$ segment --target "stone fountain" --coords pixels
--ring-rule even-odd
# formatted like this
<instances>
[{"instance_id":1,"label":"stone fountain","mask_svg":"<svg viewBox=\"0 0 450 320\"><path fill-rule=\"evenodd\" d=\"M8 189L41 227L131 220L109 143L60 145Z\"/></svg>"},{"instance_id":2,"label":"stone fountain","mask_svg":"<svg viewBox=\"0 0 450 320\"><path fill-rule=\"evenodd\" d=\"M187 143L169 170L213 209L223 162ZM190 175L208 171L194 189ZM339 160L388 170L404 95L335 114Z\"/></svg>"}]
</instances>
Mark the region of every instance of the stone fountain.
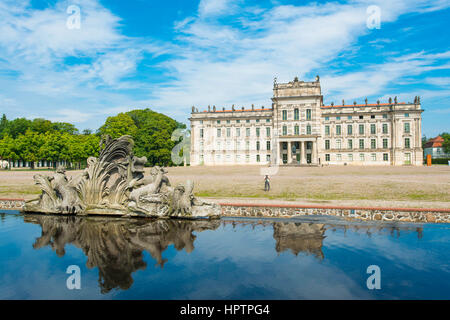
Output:
<instances>
[{"instance_id":1,"label":"stone fountain","mask_svg":"<svg viewBox=\"0 0 450 320\"><path fill-rule=\"evenodd\" d=\"M87 168L77 177L68 179L64 168L59 166L53 176L47 176L39 174L34 176L35 183L40 186L42 192L39 198L26 202L23 211L27 213L36 213L74 215L104 215L134 217L190 218L218 218L221 214L221 208L218 204L204 202L193 195L194 183L189 180L174 187L170 183L165 169L158 166L151 167L149 176L144 176L144 168L147 158L134 156L132 151L134 144L133 140L129 135L114 139L108 136L103 136L100 143L100 153L98 158L92 157L87 158Z\"/></svg>"}]
</instances>

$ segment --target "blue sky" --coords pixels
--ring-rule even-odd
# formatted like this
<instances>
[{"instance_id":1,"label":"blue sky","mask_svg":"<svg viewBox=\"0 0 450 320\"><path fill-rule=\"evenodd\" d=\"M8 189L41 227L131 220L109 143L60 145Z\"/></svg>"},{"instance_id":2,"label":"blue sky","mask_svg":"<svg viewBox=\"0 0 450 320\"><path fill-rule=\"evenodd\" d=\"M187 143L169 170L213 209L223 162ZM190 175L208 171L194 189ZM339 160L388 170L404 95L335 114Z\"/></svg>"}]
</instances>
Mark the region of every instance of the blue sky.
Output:
<instances>
[{"instance_id":1,"label":"blue sky","mask_svg":"<svg viewBox=\"0 0 450 320\"><path fill-rule=\"evenodd\" d=\"M421 95L423 109L423 133L429 137L450 129L450 36L450 0L392 0L312 1L238 0L179 0L165 1L143 0L76 0L54 1L45 0L23 1L0 0L0 112L11 118L23 116L29 118L42 117L57 121L73 122L79 129L97 129L108 116L137 108L149 107L187 124L191 106L206 109L207 105L226 106L270 105L274 76L281 82L287 82L296 77L309 81L320 74L325 103L363 101L366 96L372 102L398 96L400 101L413 101L415 95ZM381 24L379 29L367 28L367 8L373 4L380 8ZM67 9L71 4L80 7L80 29L69 29L66 24L68 17Z\"/></svg>"}]
</instances>

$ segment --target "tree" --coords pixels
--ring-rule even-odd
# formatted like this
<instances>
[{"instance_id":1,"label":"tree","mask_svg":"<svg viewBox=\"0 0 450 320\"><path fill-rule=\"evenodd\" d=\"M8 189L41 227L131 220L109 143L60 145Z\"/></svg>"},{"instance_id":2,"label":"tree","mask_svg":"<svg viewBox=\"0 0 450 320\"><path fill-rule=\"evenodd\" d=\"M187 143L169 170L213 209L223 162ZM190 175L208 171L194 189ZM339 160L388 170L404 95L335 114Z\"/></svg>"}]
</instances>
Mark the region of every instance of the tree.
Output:
<instances>
[{"instance_id":1,"label":"tree","mask_svg":"<svg viewBox=\"0 0 450 320\"><path fill-rule=\"evenodd\" d=\"M104 125L98 129L101 135L109 135L113 138L117 138L123 135L129 135L136 138L137 131L137 127L134 122L132 118L128 115L124 113L120 113L116 116L108 117Z\"/></svg>"},{"instance_id":2,"label":"tree","mask_svg":"<svg viewBox=\"0 0 450 320\"><path fill-rule=\"evenodd\" d=\"M443 144L442 145L445 153L450 154L450 134L448 133L445 133L441 134L441 136L444 140Z\"/></svg>"}]
</instances>

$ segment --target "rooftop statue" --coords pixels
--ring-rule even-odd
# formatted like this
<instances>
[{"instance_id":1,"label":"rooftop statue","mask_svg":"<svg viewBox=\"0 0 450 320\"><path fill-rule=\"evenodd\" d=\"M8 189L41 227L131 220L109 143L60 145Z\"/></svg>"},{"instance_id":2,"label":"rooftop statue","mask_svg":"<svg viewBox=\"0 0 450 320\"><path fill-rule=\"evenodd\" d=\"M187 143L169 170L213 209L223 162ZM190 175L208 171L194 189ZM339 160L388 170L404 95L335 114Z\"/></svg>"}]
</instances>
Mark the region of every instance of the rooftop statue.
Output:
<instances>
[{"instance_id":1,"label":"rooftop statue","mask_svg":"<svg viewBox=\"0 0 450 320\"><path fill-rule=\"evenodd\" d=\"M211 203L207 203L195 198L193 193L194 183L190 180L172 187L167 176L167 172L164 168L157 166L151 167L149 176L144 176L144 168L147 158L134 156L132 150L135 143L130 136L123 136L114 140L109 136L104 136L100 143L100 153L98 158L92 157L87 158L87 167L80 176L73 179L68 179L64 168L60 166L52 176L46 176L39 174L34 176L35 183L42 189L42 194L36 199L27 201L24 207L24 211L29 213L66 214L85 215L92 214L125 216L198 218L203 217L220 217L221 209L219 205Z\"/></svg>"}]
</instances>

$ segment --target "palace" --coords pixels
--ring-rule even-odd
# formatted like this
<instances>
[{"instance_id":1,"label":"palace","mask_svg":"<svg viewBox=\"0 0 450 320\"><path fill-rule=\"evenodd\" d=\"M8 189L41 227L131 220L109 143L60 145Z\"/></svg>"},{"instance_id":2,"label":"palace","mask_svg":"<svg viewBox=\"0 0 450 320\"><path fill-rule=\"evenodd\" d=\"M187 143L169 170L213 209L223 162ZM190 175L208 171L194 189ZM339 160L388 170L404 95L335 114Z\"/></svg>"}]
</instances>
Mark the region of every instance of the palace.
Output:
<instances>
[{"instance_id":1,"label":"palace","mask_svg":"<svg viewBox=\"0 0 450 320\"><path fill-rule=\"evenodd\" d=\"M252 105L251 109L235 109L234 104L230 110L219 110L214 106L200 112L193 106L191 116L191 146L190 165L243 165L248 164L259 165L327 165L423 165L423 152L421 144L421 110L420 97L415 97L413 103L398 102L396 97L385 103L368 104L366 99L364 104L346 105L343 100L341 105L324 105L321 91L320 80L317 75L315 81L309 82L299 81L297 77L289 83L278 83L274 80L272 103L270 108L256 108Z\"/></svg>"}]
</instances>

